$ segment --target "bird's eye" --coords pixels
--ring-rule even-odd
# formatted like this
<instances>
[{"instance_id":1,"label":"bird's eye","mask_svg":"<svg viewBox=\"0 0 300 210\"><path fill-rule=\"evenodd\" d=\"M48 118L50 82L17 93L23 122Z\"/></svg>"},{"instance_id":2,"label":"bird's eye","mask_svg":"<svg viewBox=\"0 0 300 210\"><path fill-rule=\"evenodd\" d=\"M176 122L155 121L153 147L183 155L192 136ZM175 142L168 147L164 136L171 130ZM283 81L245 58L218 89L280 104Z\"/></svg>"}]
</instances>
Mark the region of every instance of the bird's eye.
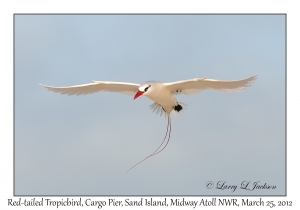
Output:
<instances>
[{"instance_id":1,"label":"bird's eye","mask_svg":"<svg viewBox=\"0 0 300 210\"><path fill-rule=\"evenodd\" d=\"M144 92L146 92L151 85L150 85L144 89Z\"/></svg>"}]
</instances>

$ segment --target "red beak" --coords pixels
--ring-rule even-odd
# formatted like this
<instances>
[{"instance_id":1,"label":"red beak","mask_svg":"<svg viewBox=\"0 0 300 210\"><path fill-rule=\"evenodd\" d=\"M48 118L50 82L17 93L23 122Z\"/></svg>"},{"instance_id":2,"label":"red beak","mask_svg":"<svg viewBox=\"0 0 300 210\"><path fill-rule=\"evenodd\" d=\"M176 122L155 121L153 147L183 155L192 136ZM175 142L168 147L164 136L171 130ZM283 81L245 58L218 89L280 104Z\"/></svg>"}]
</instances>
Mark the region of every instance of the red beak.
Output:
<instances>
[{"instance_id":1,"label":"red beak","mask_svg":"<svg viewBox=\"0 0 300 210\"><path fill-rule=\"evenodd\" d=\"M138 91L134 97L134 99L138 98L139 96L143 95L144 92Z\"/></svg>"}]
</instances>

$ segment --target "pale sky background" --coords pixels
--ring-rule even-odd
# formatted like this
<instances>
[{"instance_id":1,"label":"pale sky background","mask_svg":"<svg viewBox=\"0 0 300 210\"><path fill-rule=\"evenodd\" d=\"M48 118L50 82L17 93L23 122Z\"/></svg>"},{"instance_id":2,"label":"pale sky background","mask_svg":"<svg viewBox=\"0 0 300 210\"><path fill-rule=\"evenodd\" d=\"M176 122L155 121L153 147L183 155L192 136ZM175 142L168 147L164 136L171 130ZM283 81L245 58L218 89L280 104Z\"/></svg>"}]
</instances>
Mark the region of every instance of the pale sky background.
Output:
<instances>
[{"instance_id":1,"label":"pale sky background","mask_svg":"<svg viewBox=\"0 0 300 210\"><path fill-rule=\"evenodd\" d=\"M285 15L87 15L15 15L15 195L285 195ZM234 80L248 77L258 75L256 82L244 91L233 93L207 91L191 96L179 95L177 99L189 105L180 117L172 118L172 131L170 143L163 152L149 159L126 174L130 167L154 151L162 141L166 130L167 120L152 113L149 107L153 102L143 96L134 101L132 96L115 93L99 93L83 96L68 96L48 91L36 83L57 86L63 86L83 84L96 80L142 83L148 80L155 80L168 82L199 77ZM229 190L206 189L206 182L226 181L228 185L239 185L245 180L262 184L276 185L276 190L262 190L246 191L238 188L234 193Z\"/></svg>"}]
</instances>

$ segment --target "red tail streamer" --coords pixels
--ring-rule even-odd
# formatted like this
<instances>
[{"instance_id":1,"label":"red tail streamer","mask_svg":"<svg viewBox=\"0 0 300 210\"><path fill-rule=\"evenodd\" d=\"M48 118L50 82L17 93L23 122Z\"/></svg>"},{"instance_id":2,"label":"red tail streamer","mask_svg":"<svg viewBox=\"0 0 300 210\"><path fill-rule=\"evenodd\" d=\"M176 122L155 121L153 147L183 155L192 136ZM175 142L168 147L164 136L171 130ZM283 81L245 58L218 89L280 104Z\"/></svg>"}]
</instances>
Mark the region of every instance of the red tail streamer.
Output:
<instances>
[{"instance_id":1,"label":"red tail streamer","mask_svg":"<svg viewBox=\"0 0 300 210\"><path fill-rule=\"evenodd\" d=\"M129 169L128 169L127 173L129 171L144 161L150 157L155 155L159 153L165 149L165 148L168 144L170 139L171 129L171 119L169 114L168 119L167 129L164 139L160 145L155 151L145 158L133 166ZM164 147L160 150L159 150L165 141L166 137L168 133L169 133L168 139L167 142ZM169 131L169 127L170 127L170 131Z\"/></svg>"}]
</instances>

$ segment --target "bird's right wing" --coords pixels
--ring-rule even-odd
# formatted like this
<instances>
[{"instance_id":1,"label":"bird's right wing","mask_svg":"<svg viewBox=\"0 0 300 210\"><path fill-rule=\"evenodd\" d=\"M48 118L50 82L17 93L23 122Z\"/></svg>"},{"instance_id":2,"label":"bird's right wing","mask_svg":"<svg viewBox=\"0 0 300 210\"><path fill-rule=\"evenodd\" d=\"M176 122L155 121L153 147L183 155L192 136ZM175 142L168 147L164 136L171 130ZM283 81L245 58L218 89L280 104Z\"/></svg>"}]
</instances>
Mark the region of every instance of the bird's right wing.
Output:
<instances>
[{"instance_id":1,"label":"bird's right wing","mask_svg":"<svg viewBox=\"0 0 300 210\"><path fill-rule=\"evenodd\" d=\"M248 78L240 80L217 80L205 78L198 78L170 83L166 83L165 85L172 93L177 94L183 93L184 94L188 94L186 95L197 93L204 90L212 89L221 91L225 91L229 92L242 90L249 86L255 81L257 77L253 76Z\"/></svg>"},{"instance_id":2,"label":"bird's right wing","mask_svg":"<svg viewBox=\"0 0 300 210\"><path fill-rule=\"evenodd\" d=\"M135 95L138 90L139 84L129 83L116 82L100 81L93 81L93 83L86 84L73 86L59 87L48 86L41 84L39 85L41 85L48 89L52 91L61 93L62 94L75 95L90 94L96 92L101 92L106 91L113 92L117 92L129 95Z\"/></svg>"}]
</instances>

